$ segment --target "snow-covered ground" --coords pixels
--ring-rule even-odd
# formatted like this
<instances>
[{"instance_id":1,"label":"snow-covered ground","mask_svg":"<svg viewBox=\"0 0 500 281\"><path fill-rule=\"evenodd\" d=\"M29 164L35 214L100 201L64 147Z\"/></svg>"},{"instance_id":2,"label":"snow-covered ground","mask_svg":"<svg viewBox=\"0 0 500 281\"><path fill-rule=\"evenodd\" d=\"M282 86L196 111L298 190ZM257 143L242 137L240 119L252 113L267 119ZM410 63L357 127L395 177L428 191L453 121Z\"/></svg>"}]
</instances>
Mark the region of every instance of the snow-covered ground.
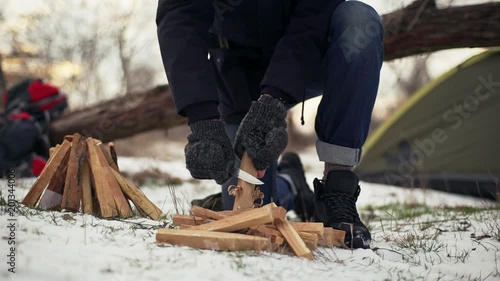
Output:
<instances>
[{"instance_id":1,"label":"snow-covered ground","mask_svg":"<svg viewBox=\"0 0 500 281\"><path fill-rule=\"evenodd\" d=\"M8 243L10 217L4 214L0 218L0 280L223 280L475 280L500 280L500 213L498 207L480 200L433 191L409 190L390 186L362 183L362 192L358 201L364 217L369 219L374 239L371 250L318 249L314 252L315 260L310 261L283 254L242 252L219 252L155 244L156 227L165 225L168 220L158 222L142 218L127 220L102 220L89 215L31 210L23 207L17 218L15 237L16 246L15 273L9 273L8 255L11 247ZM119 159L120 168L128 172L137 172L145 169L156 168L187 181L174 188L177 197L181 199L184 210L189 210L189 201L194 198L200 198L218 191L218 185L208 181L188 181L190 177L184 166L181 148L171 155L172 160L163 162L150 159L124 158ZM168 186L151 186L141 188L147 196L168 215L175 212ZM302 154L309 183L315 177L320 176L322 168L313 151ZM18 200L23 198L33 183L33 179L17 179L15 193ZM7 190L7 181L0 181L0 189L5 198ZM456 206L482 208L482 212ZM422 215L414 215L422 210Z\"/></svg>"}]
</instances>

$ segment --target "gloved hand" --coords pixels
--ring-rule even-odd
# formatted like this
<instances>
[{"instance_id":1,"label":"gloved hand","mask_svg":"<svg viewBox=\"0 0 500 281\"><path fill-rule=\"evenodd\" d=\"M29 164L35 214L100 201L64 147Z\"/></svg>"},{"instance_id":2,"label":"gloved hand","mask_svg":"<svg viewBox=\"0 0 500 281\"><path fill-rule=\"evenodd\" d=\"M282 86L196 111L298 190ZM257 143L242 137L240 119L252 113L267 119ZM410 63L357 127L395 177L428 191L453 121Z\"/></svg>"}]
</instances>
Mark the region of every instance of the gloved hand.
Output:
<instances>
[{"instance_id":1,"label":"gloved hand","mask_svg":"<svg viewBox=\"0 0 500 281\"><path fill-rule=\"evenodd\" d=\"M202 120L190 124L191 132L187 137L188 143L185 148L186 166L193 178L200 179L214 179L218 184L222 184L230 178L234 165L235 157L229 137L227 135L223 122L219 120Z\"/></svg>"},{"instance_id":2,"label":"gloved hand","mask_svg":"<svg viewBox=\"0 0 500 281\"><path fill-rule=\"evenodd\" d=\"M248 112L242 121L236 136L235 145L235 153L241 158L246 150L252 160L254 167L258 170L264 170L268 168L276 161L287 146L288 138L286 130L286 119L287 110L284 104L279 100L266 95L265 97L253 102Z\"/></svg>"}]
</instances>

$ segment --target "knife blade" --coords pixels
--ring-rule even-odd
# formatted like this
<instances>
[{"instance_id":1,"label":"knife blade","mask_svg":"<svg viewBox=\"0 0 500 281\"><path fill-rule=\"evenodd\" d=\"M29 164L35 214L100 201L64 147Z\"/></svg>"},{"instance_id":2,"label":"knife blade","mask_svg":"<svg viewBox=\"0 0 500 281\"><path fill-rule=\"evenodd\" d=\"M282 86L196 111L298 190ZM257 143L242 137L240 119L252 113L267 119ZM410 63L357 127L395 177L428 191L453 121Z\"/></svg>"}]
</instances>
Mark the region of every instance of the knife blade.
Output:
<instances>
[{"instance_id":1,"label":"knife blade","mask_svg":"<svg viewBox=\"0 0 500 281\"><path fill-rule=\"evenodd\" d=\"M257 185L263 185L264 183L257 178L246 172L237 167L234 167L233 175L239 178L240 179L252 184Z\"/></svg>"}]
</instances>

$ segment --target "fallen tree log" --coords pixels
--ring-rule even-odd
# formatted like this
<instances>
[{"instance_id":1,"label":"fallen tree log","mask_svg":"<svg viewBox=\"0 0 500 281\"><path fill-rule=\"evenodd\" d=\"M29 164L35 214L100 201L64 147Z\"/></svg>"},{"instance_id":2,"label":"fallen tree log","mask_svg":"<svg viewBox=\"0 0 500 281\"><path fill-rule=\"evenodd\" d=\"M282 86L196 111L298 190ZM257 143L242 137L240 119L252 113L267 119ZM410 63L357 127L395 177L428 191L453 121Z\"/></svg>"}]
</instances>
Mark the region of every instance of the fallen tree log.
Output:
<instances>
[{"instance_id":1,"label":"fallen tree log","mask_svg":"<svg viewBox=\"0 0 500 281\"><path fill-rule=\"evenodd\" d=\"M385 32L384 46L385 50L385 61L423 53L455 48L500 46L500 2L495 2L464 6L453 6L441 9L437 8L434 0L419 0L402 9L382 16Z\"/></svg>"},{"instance_id":2,"label":"fallen tree log","mask_svg":"<svg viewBox=\"0 0 500 281\"><path fill-rule=\"evenodd\" d=\"M142 93L129 94L122 96L91 106L74 111L64 115L51 124L49 136L51 144L61 143L65 135L78 133L84 136L91 137L107 142L114 140L132 136L136 134L156 129L165 128L170 128L187 123L187 119L177 115L175 110L174 103L168 85L162 85Z\"/></svg>"},{"instance_id":3,"label":"fallen tree log","mask_svg":"<svg viewBox=\"0 0 500 281\"><path fill-rule=\"evenodd\" d=\"M418 0L407 7L382 16L385 32L384 46L385 50L385 61L423 53L454 48L500 46L500 3L496 2L465 6L450 7L442 9L437 8L434 0ZM127 137L151 130L163 128L167 129L187 123L187 119L177 115L175 109L173 100L167 85L162 85L143 93L129 94L66 114L51 124L50 131L50 140L52 145L62 142L64 136L76 133L89 137L100 139L105 142Z\"/></svg>"}]
</instances>

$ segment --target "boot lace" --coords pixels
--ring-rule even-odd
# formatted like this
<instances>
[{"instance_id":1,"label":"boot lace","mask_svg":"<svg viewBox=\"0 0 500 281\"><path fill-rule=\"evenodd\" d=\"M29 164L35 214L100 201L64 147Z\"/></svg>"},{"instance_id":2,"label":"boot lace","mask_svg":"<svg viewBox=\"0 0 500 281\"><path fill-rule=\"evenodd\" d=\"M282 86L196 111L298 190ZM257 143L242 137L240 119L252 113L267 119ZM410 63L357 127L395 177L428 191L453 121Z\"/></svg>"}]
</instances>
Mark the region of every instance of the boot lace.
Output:
<instances>
[{"instance_id":1,"label":"boot lace","mask_svg":"<svg viewBox=\"0 0 500 281\"><path fill-rule=\"evenodd\" d=\"M354 196L351 196L350 194L338 192L332 193L326 194L328 193L323 194L324 201L328 209L328 213L332 215L331 219L336 222L342 222L360 224L362 223L357 210L356 206L356 202L360 192L359 186Z\"/></svg>"}]
</instances>

